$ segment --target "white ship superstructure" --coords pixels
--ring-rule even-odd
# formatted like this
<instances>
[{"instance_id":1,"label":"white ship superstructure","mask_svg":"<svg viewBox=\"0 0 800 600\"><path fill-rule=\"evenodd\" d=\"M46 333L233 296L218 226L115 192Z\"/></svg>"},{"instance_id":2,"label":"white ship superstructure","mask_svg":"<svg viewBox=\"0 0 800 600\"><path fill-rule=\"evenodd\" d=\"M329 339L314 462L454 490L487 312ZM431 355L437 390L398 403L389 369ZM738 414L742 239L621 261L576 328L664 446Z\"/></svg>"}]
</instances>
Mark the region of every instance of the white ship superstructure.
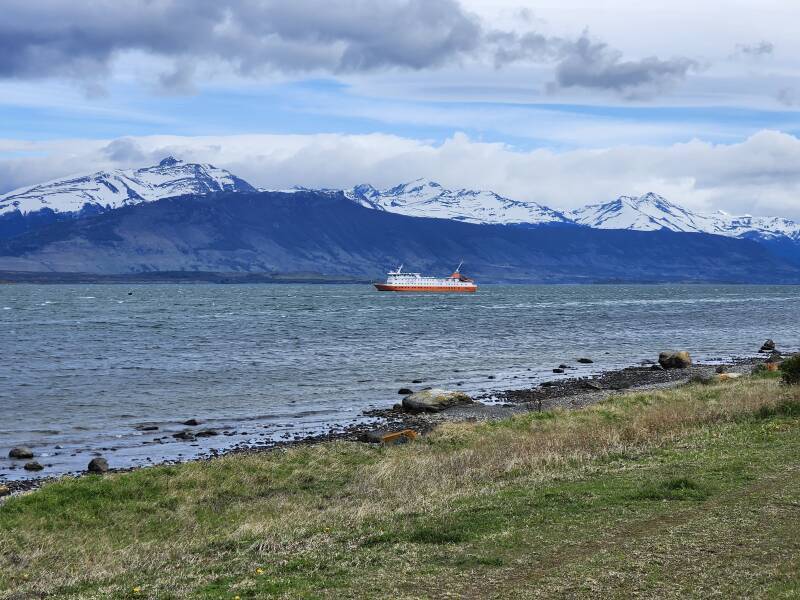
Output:
<instances>
[{"instance_id":1,"label":"white ship superstructure","mask_svg":"<svg viewBox=\"0 0 800 600\"><path fill-rule=\"evenodd\" d=\"M403 264L394 271L390 271L385 282L373 284L380 291L409 292L477 292L477 286L473 280L460 273L461 263L458 268L448 277L438 277L424 276L420 273L408 272L402 272Z\"/></svg>"}]
</instances>

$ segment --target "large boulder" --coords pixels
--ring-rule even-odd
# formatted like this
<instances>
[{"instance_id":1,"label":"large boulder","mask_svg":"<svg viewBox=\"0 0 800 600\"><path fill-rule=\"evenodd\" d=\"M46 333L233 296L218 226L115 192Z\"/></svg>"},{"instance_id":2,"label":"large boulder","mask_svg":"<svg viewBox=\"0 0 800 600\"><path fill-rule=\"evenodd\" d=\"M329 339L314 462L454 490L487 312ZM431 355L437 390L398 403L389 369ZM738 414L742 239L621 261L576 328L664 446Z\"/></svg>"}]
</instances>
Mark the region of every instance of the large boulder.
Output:
<instances>
[{"instance_id":1,"label":"large boulder","mask_svg":"<svg viewBox=\"0 0 800 600\"><path fill-rule=\"evenodd\" d=\"M89 472L96 473L105 473L109 470L109 466L107 460L102 457L94 457L89 463L87 469Z\"/></svg>"},{"instance_id":2,"label":"large boulder","mask_svg":"<svg viewBox=\"0 0 800 600\"><path fill-rule=\"evenodd\" d=\"M27 447L21 446L12 448L9 454L9 458L18 459L32 459L34 455L32 450Z\"/></svg>"},{"instance_id":3,"label":"large boulder","mask_svg":"<svg viewBox=\"0 0 800 600\"><path fill-rule=\"evenodd\" d=\"M474 403L473 399L465 393L458 391L450 391L442 389L431 389L418 392L405 397L402 402L404 410L415 413L422 412L438 412L454 406Z\"/></svg>"},{"instance_id":4,"label":"large boulder","mask_svg":"<svg viewBox=\"0 0 800 600\"><path fill-rule=\"evenodd\" d=\"M4 485L0 485L0 497L2 497L7 496L11 494L11 492L10 488Z\"/></svg>"},{"instance_id":5,"label":"large boulder","mask_svg":"<svg viewBox=\"0 0 800 600\"><path fill-rule=\"evenodd\" d=\"M760 352L770 352L774 350L775 350L776 346L775 342L771 339L767 339L762 345L761 349L760 347Z\"/></svg>"},{"instance_id":6,"label":"large boulder","mask_svg":"<svg viewBox=\"0 0 800 600\"><path fill-rule=\"evenodd\" d=\"M665 369L674 369L687 368L693 363L689 352L685 351L666 351L660 353L658 363Z\"/></svg>"}]
</instances>

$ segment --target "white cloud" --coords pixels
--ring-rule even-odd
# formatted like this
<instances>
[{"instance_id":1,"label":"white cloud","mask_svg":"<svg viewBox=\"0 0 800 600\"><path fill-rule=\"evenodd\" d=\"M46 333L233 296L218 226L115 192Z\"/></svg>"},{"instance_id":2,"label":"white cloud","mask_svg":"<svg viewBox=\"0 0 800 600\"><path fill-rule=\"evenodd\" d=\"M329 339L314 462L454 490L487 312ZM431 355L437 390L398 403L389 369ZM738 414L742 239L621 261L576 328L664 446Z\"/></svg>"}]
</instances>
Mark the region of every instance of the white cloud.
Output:
<instances>
[{"instance_id":1,"label":"white cloud","mask_svg":"<svg viewBox=\"0 0 800 600\"><path fill-rule=\"evenodd\" d=\"M111 140L68 140L45 142L0 140L0 180L3 191L67 174L138 165L172 154L186 160L211 162L228 169L259 187L285 188L297 185L312 187L346 187L365 182L381 187L421 177L434 179L447 186L491 189L512 198L537 201L561 210L624 195L655 191L694 210L785 216L800 219L800 138L776 131L762 131L739 143L721 146L698 140L666 146L626 145L600 149L559 152L544 149L521 151L503 144L475 141L460 133L440 143L381 134L363 135L318 134L314 135L245 135L193 137L157 136Z\"/></svg>"}]
</instances>

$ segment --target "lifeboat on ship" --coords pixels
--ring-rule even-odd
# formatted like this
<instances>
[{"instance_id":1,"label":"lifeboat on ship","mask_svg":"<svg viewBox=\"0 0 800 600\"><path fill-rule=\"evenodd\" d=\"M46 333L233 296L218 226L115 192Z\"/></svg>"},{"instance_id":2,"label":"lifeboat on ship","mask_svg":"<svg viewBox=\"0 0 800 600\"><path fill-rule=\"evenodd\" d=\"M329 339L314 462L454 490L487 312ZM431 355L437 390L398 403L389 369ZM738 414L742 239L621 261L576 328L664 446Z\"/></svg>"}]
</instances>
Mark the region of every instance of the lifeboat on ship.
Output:
<instances>
[{"instance_id":1,"label":"lifeboat on ship","mask_svg":"<svg viewBox=\"0 0 800 600\"><path fill-rule=\"evenodd\" d=\"M408 272L403 271L403 264L394 271L388 272L386 281L373 284L378 291L403 292L464 293L472 293L477 291L477 284L471 279L461 274L460 270L463 261L449 277L440 277L424 276L420 273Z\"/></svg>"}]
</instances>

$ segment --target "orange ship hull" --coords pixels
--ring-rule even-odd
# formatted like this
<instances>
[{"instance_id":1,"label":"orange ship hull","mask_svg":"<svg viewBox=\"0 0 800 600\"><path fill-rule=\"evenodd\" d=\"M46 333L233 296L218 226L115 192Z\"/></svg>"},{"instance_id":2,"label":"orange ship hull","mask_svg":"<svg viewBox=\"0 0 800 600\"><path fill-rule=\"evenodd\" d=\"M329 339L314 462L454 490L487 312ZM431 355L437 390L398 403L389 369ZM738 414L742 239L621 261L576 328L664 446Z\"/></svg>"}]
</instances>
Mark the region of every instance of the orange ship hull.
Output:
<instances>
[{"instance_id":1,"label":"orange ship hull","mask_svg":"<svg viewBox=\"0 0 800 600\"><path fill-rule=\"evenodd\" d=\"M477 286L412 286L394 285L382 283L375 283L374 285L377 290L381 291L404 292L428 292L467 293L473 293L477 291Z\"/></svg>"}]
</instances>

